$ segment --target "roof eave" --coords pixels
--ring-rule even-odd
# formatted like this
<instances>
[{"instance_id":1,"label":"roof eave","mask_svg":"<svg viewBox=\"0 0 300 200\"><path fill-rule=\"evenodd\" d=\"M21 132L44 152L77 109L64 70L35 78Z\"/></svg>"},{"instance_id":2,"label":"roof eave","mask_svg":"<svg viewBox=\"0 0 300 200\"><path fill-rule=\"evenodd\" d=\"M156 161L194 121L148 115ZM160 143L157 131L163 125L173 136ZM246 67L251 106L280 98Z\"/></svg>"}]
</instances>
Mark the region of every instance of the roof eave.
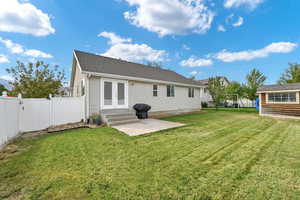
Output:
<instances>
[{"instance_id":1,"label":"roof eave","mask_svg":"<svg viewBox=\"0 0 300 200\"><path fill-rule=\"evenodd\" d=\"M257 91L258 95L260 93L272 93L287 92L300 92L300 89L293 89L295 90L288 89L284 90L282 89L280 90L267 90Z\"/></svg>"},{"instance_id":2,"label":"roof eave","mask_svg":"<svg viewBox=\"0 0 300 200\"><path fill-rule=\"evenodd\" d=\"M174 82L159 80L143 78L128 76L118 75L114 74L102 73L87 71L82 71L82 73L89 74L91 75L104 77L109 78L115 78L129 80L140 81L147 82L151 82L167 84L177 85L181 86L190 87L204 88L205 87L204 85L200 85L188 84L178 82Z\"/></svg>"}]
</instances>

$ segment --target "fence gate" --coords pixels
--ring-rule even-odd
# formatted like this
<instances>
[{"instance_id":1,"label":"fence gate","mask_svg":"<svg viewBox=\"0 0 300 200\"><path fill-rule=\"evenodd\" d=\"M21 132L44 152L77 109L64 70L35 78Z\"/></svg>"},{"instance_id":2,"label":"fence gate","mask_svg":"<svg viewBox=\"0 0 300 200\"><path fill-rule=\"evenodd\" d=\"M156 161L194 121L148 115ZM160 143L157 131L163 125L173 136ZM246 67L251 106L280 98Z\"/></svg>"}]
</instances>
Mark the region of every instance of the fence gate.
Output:
<instances>
[{"instance_id":1,"label":"fence gate","mask_svg":"<svg viewBox=\"0 0 300 200\"><path fill-rule=\"evenodd\" d=\"M45 129L49 127L50 125L50 117L51 101L47 99L23 99L21 100L20 109L20 131L23 132L33 131Z\"/></svg>"},{"instance_id":2,"label":"fence gate","mask_svg":"<svg viewBox=\"0 0 300 200\"><path fill-rule=\"evenodd\" d=\"M55 126L79 122L85 119L85 96L81 97L58 97L47 99L36 98L34 99L28 99L5 97L0 97L0 146L10 139L16 136L20 132L25 132L42 130L50 127Z\"/></svg>"}]
</instances>

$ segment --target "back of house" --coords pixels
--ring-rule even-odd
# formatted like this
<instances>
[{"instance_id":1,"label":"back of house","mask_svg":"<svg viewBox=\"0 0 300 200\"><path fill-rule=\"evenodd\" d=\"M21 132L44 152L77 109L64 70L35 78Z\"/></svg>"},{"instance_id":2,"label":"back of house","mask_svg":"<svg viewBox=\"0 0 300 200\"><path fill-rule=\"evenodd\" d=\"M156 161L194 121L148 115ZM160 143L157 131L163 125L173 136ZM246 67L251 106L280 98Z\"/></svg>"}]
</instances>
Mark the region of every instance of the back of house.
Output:
<instances>
[{"instance_id":1,"label":"back of house","mask_svg":"<svg viewBox=\"0 0 300 200\"><path fill-rule=\"evenodd\" d=\"M134 63L121 60L75 50L73 54L73 61L71 81L72 95L77 96L86 95L86 118L95 113L108 112L123 110L132 110L134 105L138 103L143 103L151 106L150 115L169 113L174 114L186 112L196 111L201 109L201 97L200 90L205 87L200 83L187 78L173 71Z\"/></svg>"}]
</instances>

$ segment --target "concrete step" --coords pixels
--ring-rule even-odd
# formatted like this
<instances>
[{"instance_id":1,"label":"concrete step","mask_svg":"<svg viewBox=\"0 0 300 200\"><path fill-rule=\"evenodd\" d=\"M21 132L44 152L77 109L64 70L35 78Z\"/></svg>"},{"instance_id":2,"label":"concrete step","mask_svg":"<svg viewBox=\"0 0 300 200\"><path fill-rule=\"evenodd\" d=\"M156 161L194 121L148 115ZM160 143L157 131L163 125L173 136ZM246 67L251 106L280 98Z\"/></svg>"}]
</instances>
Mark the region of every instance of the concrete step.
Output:
<instances>
[{"instance_id":1,"label":"concrete step","mask_svg":"<svg viewBox=\"0 0 300 200\"><path fill-rule=\"evenodd\" d=\"M130 113L134 113L136 112L132 109L105 109L107 110L102 110L101 113L105 115L110 115L119 114Z\"/></svg>"},{"instance_id":2,"label":"concrete step","mask_svg":"<svg viewBox=\"0 0 300 200\"><path fill-rule=\"evenodd\" d=\"M123 115L121 116L118 115L114 116L106 117L106 118L108 122L121 121L134 119L138 119L137 118L135 115Z\"/></svg>"},{"instance_id":3,"label":"concrete step","mask_svg":"<svg viewBox=\"0 0 300 200\"><path fill-rule=\"evenodd\" d=\"M101 111L101 114L104 118L108 125L113 125L131 123L137 122L139 121L136 116L135 111L130 109L112 109L110 110L105 110Z\"/></svg>"},{"instance_id":4,"label":"concrete step","mask_svg":"<svg viewBox=\"0 0 300 200\"><path fill-rule=\"evenodd\" d=\"M120 118L130 116L136 116L136 114L134 113L122 113L114 114L116 113L112 114L105 114L103 115L107 118Z\"/></svg>"},{"instance_id":5,"label":"concrete step","mask_svg":"<svg viewBox=\"0 0 300 200\"><path fill-rule=\"evenodd\" d=\"M111 126L116 125L124 124L135 123L139 122L139 119L135 118L135 119L124 120L118 121L109 122L108 124Z\"/></svg>"}]
</instances>

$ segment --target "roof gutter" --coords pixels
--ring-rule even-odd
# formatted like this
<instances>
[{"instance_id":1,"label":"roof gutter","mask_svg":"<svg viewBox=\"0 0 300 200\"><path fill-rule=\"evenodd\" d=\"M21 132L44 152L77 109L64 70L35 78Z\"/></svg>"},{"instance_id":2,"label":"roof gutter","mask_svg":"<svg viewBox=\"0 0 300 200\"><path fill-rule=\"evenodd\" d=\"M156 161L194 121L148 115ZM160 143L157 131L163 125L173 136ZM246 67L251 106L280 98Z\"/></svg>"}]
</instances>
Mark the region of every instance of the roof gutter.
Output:
<instances>
[{"instance_id":1,"label":"roof gutter","mask_svg":"<svg viewBox=\"0 0 300 200\"><path fill-rule=\"evenodd\" d=\"M99 76L107 78L112 78L119 79L130 80L146 82L156 83L169 84L183 86L189 87L204 88L205 86L196 85L190 84L186 84L177 82L173 82L158 80L152 79L140 78L128 76L125 76L113 74L101 73L85 71L82 71L82 73L88 74L96 76Z\"/></svg>"},{"instance_id":2,"label":"roof gutter","mask_svg":"<svg viewBox=\"0 0 300 200\"><path fill-rule=\"evenodd\" d=\"M296 89L294 90L277 90L263 91L257 91L258 94L263 93L273 93L288 92L299 92L300 90L300 89Z\"/></svg>"}]
</instances>

